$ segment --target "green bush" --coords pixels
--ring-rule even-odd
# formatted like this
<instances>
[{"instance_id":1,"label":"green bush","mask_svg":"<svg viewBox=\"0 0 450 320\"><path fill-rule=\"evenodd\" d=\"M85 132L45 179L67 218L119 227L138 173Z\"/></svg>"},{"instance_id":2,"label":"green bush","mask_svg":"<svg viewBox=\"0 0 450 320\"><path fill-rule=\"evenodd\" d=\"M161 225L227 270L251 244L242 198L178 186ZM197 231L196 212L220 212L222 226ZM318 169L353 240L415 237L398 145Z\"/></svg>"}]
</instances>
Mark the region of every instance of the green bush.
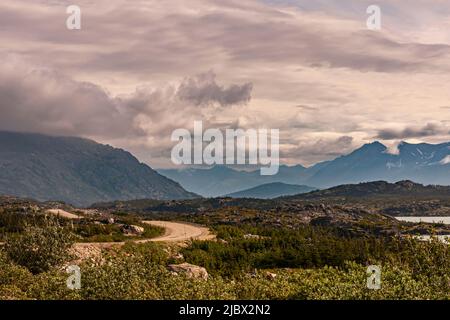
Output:
<instances>
[{"instance_id":1,"label":"green bush","mask_svg":"<svg viewBox=\"0 0 450 320\"><path fill-rule=\"evenodd\" d=\"M8 237L5 246L6 252L10 259L17 264L25 267L30 271L35 274L47 271L54 267L59 266L70 258L68 250L73 243L74 238L72 234L59 224L57 220L52 218L47 218L46 222L44 226L26 226L24 232L18 235Z\"/></svg>"},{"instance_id":2,"label":"green bush","mask_svg":"<svg viewBox=\"0 0 450 320\"><path fill-rule=\"evenodd\" d=\"M401 257L382 263L381 290L369 290L366 286L367 276L366 271L367 265L347 261L342 267L325 267L310 269L280 269L270 270L278 275L273 279L269 279L263 269L251 274L243 272L236 276L230 277L211 275L208 280L190 279L182 275L173 275L166 269L167 255L163 247L149 242L149 244L130 244L121 249L108 253L102 264L84 263L80 265L82 274L81 283L81 290L69 290L66 286L67 274L57 269L35 275L31 274L27 269L14 264L4 255L0 255L0 298L7 299L167 299L208 299L274 299L306 299L310 300L325 299L450 299L450 291L447 284L450 279L448 275L439 281L443 271L448 270L446 265L430 267L426 273L418 273L414 261L425 254L429 254L431 261L441 261L448 252L442 247L437 247L433 244L419 244L419 251L411 252L407 260Z\"/></svg>"}]
</instances>

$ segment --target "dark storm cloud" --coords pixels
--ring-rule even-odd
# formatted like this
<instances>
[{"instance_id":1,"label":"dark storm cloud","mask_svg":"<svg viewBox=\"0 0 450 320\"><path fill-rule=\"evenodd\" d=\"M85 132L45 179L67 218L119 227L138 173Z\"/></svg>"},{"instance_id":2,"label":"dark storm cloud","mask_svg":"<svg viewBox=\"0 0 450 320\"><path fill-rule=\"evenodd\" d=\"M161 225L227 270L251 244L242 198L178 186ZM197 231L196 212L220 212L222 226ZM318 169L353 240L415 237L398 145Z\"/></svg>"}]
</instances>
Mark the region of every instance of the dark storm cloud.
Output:
<instances>
[{"instance_id":1,"label":"dark storm cloud","mask_svg":"<svg viewBox=\"0 0 450 320\"><path fill-rule=\"evenodd\" d=\"M109 96L105 90L91 83L74 81L55 72L48 70L38 70L28 69L19 65L9 65L5 64L0 69L0 126L3 130L24 131L70 135L76 135L81 134L85 135L102 136L127 135L131 130L136 134L143 134L137 129L128 125L130 121L129 116L121 113L119 101Z\"/></svg>"},{"instance_id":2,"label":"dark storm cloud","mask_svg":"<svg viewBox=\"0 0 450 320\"><path fill-rule=\"evenodd\" d=\"M245 104L250 100L251 84L238 85L233 83L228 87L221 86L215 82L215 74L211 72L185 79L181 84L158 88L139 87L132 95L112 96L103 88L92 83L75 81L68 77L47 69L35 69L27 66L18 61L2 57L7 62L0 67L0 126L1 130L20 131L27 131L63 135L78 135L109 139L140 137L144 138L150 135L154 138L167 138L174 129L189 122L193 118L203 116L211 105L230 106L236 104Z\"/></svg>"},{"instance_id":3,"label":"dark storm cloud","mask_svg":"<svg viewBox=\"0 0 450 320\"><path fill-rule=\"evenodd\" d=\"M407 127L401 130L391 129L386 129L380 130L375 138L379 139L388 140L404 139L413 138L419 138L437 135L446 135L450 134L450 128L434 123L429 123L422 127Z\"/></svg>"},{"instance_id":4,"label":"dark storm cloud","mask_svg":"<svg viewBox=\"0 0 450 320\"><path fill-rule=\"evenodd\" d=\"M213 72L209 72L194 78L189 78L184 81L183 82L178 89L178 95L181 99L195 104L196 105L207 105L217 103L223 106L248 103L251 99L252 83L247 83L243 85L232 85L228 87L220 86L215 81L216 76Z\"/></svg>"}]
</instances>

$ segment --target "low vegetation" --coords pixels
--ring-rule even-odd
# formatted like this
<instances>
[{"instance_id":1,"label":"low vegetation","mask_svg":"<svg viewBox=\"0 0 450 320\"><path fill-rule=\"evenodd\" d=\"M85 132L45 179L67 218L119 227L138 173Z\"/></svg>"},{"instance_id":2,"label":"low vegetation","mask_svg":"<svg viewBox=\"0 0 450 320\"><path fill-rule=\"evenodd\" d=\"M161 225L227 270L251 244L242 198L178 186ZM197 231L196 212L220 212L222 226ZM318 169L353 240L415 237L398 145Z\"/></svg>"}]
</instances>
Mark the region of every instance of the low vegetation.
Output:
<instances>
[{"instance_id":1,"label":"low vegetation","mask_svg":"<svg viewBox=\"0 0 450 320\"><path fill-rule=\"evenodd\" d=\"M439 241L421 242L411 237L416 231L447 232L449 227L438 225L418 225L401 223L387 216L348 206L317 203L291 203L278 206L256 207L224 206L214 200L201 202L211 204L211 209L199 206L191 200L184 204L193 210L183 210L180 202L153 202L149 208L147 201L137 201L138 207L134 208L129 204L104 210L101 216L79 212L81 219L72 220L46 215L44 206L11 202L0 206L0 236L3 243L0 247L0 299L450 299L450 246ZM208 225L218 237L213 241L192 241L185 246L127 242L124 246L116 246L80 260L70 254L73 242L86 242L135 240L160 235L163 230L142 223L142 219L161 217ZM168 265L186 263L206 268L209 275L207 280L169 271ZM381 290L367 289L367 268L370 264L381 266ZM81 268L81 290L68 289L66 282L70 274L66 273L66 267L75 263ZM144 228L140 235L125 235L122 227L131 225Z\"/></svg>"},{"instance_id":2,"label":"low vegetation","mask_svg":"<svg viewBox=\"0 0 450 320\"><path fill-rule=\"evenodd\" d=\"M43 210L38 209L33 210L29 207L17 206L13 205L5 208L0 207L0 242L25 233L30 226L38 228L42 227L48 224L49 219L57 223L59 227L72 234L76 237L78 242L118 242L151 238L159 236L165 231L161 228L143 223L138 217L129 214L113 215L108 215L109 218L92 216L79 216L82 218L75 220L70 220L50 215ZM129 226L135 225L145 230L140 234L128 234L124 233L124 226Z\"/></svg>"},{"instance_id":3,"label":"low vegetation","mask_svg":"<svg viewBox=\"0 0 450 320\"><path fill-rule=\"evenodd\" d=\"M121 248L105 252L101 259L84 261L80 266L82 273L82 285L80 290L69 290L66 285L67 275L62 267L70 261L64 250L57 250L43 259L30 255L29 248L36 248L36 253L45 252L50 244L57 244L61 249L67 245L61 227L51 222L47 227L25 229L23 236L8 243L0 252L0 298L5 299L450 299L450 255L449 246L437 241L429 243L406 239L365 239L340 236L336 230L319 227L308 227L295 231L249 227L217 227L219 241L195 242L181 251L182 256L175 257L169 248L154 243L138 244L130 243ZM183 261L204 266L210 274L208 281L173 274L166 269L168 264ZM366 285L367 277L366 271L369 264L379 264L382 269L382 288L378 290L369 290ZM24 248L33 264L26 263L18 254ZM41 266L40 260L53 262ZM31 235L32 242L24 241Z\"/></svg>"},{"instance_id":4,"label":"low vegetation","mask_svg":"<svg viewBox=\"0 0 450 320\"><path fill-rule=\"evenodd\" d=\"M8 237L5 246L5 253L13 263L25 267L34 274L48 271L55 267L59 266L70 258L69 249L73 243L75 236L59 224L58 220L51 218L46 218L44 226L25 226L23 233L13 235Z\"/></svg>"}]
</instances>

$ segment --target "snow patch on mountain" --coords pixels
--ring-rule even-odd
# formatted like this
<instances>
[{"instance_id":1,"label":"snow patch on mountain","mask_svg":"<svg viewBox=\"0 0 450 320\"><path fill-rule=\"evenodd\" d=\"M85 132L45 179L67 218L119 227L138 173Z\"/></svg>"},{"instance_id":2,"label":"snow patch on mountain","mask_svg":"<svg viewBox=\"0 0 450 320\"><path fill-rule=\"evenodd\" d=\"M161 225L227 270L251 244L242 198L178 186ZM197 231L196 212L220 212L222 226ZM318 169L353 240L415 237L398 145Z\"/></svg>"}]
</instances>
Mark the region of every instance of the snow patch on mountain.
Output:
<instances>
[{"instance_id":1,"label":"snow patch on mountain","mask_svg":"<svg viewBox=\"0 0 450 320\"><path fill-rule=\"evenodd\" d=\"M442 159L439 163L443 165L449 164L450 162L450 155L448 155Z\"/></svg>"},{"instance_id":2,"label":"snow patch on mountain","mask_svg":"<svg viewBox=\"0 0 450 320\"><path fill-rule=\"evenodd\" d=\"M399 161L395 163L391 162L387 162L386 165L386 166L388 169L397 168L401 168L402 166L402 162L400 159Z\"/></svg>"}]
</instances>

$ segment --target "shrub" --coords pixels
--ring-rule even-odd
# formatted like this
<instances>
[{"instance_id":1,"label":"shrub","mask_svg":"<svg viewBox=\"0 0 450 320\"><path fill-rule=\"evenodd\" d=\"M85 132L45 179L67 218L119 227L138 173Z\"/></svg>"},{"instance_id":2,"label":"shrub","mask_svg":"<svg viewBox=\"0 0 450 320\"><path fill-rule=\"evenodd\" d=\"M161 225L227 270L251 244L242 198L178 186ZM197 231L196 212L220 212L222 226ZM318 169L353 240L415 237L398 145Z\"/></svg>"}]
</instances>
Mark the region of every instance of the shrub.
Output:
<instances>
[{"instance_id":1,"label":"shrub","mask_svg":"<svg viewBox=\"0 0 450 320\"><path fill-rule=\"evenodd\" d=\"M74 238L72 234L61 226L56 219L48 218L44 226L40 227L32 226L26 226L23 234L8 237L5 246L6 252L10 259L17 264L25 267L35 274L47 271L54 267L59 266L70 258L68 250L73 243Z\"/></svg>"},{"instance_id":2,"label":"shrub","mask_svg":"<svg viewBox=\"0 0 450 320\"><path fill-rule=\"evenodd\" d=\"M4 250L0 250L0 300L25 299L26 297L25 291L30 285L33 281L33 276L28 269L14 264L9 260Z\"/></svg>"}]
</instances>

